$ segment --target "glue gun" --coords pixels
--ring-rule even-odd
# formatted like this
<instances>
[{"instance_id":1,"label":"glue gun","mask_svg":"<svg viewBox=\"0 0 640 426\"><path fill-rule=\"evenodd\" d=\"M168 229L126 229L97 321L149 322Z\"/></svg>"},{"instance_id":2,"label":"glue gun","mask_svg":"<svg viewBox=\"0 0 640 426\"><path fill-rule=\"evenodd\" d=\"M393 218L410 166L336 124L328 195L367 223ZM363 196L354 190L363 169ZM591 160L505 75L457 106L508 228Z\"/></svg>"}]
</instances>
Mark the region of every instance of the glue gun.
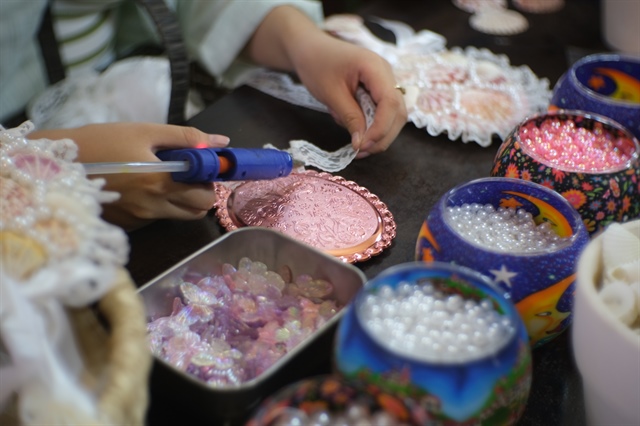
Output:
<instances>
[{"instance_id":1,"label":"glue gun","mask_svg":"<svg viewBox=\"0 0 640 426\"><path fill-rule=\"evenodd\" d=\"M203 182L272 179L289 175L293 168L293 159L289 153L275 149L227 148L189 148L159 151L155 154L163 162L144 162L84 163L86 174L138 173L171 172L174 181L190 183Z\"/></svg>"}]
</instances>

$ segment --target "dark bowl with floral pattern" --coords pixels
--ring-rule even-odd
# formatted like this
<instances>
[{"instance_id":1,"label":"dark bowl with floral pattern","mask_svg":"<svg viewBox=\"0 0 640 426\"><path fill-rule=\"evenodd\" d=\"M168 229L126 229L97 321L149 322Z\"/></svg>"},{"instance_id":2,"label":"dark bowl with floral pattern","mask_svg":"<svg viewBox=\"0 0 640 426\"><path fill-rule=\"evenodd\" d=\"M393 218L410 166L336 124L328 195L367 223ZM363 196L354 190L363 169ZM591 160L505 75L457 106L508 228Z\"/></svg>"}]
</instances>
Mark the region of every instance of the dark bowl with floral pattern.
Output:
<instances>
[{"instance_id":1,"label":"dark bowl with floral pattern","mask_svg":"<svg viewBox=\"0 0 640 426\"><path fill-rule=\"evenodd\" d=\"M596 235L612 222L622 223L640 217L640 145L632 133L615 121L598 114L576 110L557 110L527 118L516 127L500 146L495 157L490 176L517 178L540 184L561 194L579 212L590 235Z\"/></svg>"}]
</instances>

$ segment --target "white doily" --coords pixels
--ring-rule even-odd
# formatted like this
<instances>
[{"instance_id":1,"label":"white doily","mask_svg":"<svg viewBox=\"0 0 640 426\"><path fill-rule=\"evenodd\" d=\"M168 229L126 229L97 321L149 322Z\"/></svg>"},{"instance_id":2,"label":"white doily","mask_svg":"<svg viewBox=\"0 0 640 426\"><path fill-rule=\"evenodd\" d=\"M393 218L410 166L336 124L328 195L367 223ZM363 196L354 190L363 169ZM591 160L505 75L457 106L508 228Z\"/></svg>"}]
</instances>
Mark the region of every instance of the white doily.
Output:
<instances>
[{"instance_id":1,"label":"white doily","mask_svg":"<svg viewBox=\"0 0 640 426\"><path fill-rule=\"evenodd\" d=\"M81 165L74 162L78 147L70 140L28 140L25 136L35 128L29 121L17 128L8 130L0 126L0 284L0 335L5 353L0 354L0 408L12 394L18 393L19 415L23 420L47 407L49 419L65 420L69 414L62 407L74 407L89 418L96 418L98 411L94 395L89 394L79 383L79 373L83 365L65 311L65 307L85 307L97 301L111 289L118 269L123 267L128 257L127 237L121 229L105 222L100 217L101 203L116 200L118 194L101 190L105 180L88 180ZM60 413L50 404L55 399Z\"/></svg>"},{"instance_id":2,"label":"white doily","mask_svg":"<svg viewBox=\"0 0 640 426\"><path fill-rule=\"evenodd\" d=\"M425 30L416 33L413 29L401 22L376 19L375 22L393 32L396 38L396 44L385 42L374 36L364 25L362 18L354 15L334 15L325 21L324 28L335 36L375 51L389 61L399 84L406 89L405 99L409 121L433 136L446 133L451 140L473 141L484 147L489 146L494 135L504 139L515 126L526 117L547 110L552 93L547 79L539 79L527 66L513 67L505 55L497 55L486 49L478 49L474 47L445 49L445 40L441 35ZM247 83L255 88L289 102L318 110L327 110L308 93L304 87L273 72L257 74Z\"/></svg>"}]
</instances>

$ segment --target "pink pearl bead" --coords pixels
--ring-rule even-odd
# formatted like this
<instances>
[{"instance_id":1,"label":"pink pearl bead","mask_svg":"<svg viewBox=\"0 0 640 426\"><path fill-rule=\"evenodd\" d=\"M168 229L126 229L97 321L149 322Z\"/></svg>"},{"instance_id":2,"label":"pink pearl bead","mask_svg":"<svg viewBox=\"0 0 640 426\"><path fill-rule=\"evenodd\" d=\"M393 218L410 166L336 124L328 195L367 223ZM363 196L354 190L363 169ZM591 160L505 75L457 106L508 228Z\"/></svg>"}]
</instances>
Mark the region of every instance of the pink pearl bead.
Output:
<instances>
[{"instance_id":1,"label":"pink pearl bead","mask_svg":"<svg viewBox=\"0 0 640 426\"><path fill-rule=\"evenodd\" d=\"M635 153L635 147L633 141L627 137L618 137L607 131L600 123L596 123L592 129L577 127L574 121L555 118L548 118L538 126L532 120L526 123L519 129L519 138L525 150L532 156L548 165L567 171L590 172L602 172L621 168L629 162Z\"/></svg>"}]
</instances>

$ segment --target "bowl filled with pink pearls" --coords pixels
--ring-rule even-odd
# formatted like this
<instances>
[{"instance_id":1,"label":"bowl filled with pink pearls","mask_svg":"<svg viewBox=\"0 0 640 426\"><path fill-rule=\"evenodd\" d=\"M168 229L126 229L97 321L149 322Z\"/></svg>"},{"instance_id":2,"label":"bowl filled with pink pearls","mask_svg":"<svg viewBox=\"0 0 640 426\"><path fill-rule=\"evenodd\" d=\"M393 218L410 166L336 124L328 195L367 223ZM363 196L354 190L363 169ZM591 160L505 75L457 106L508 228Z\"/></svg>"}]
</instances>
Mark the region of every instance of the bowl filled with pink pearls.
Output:
<instances>
[{"instance_id":1,"label":"bowl filled with pink pearls","mask_svg":"<svg viewBox=\"0 0 640 426\"><path fill-rule=\"evenodd\" d=\"M559 110L528 118L515 128L498 149L490 175L523 179L541 184L563 195L580 214L589 232L594 235L613 222L624 222L640 217L640 146L637 139L627 130L617 123L601 115L574 110Z\"/></svg>"},{"instance_id":2,"label":"bowl filled with pink pearls","mask_svg":"<svg viewBox=\"0 0 640 426\"><path fill-rule=\"evenodd\" d=\"M156 361L152 376L155 402L179 406L184 414L185 425L191 420L207 418L213 424L241 424L256 405L266 396L292 381L299 380L330 363L333 334L345 306L353 299L366 280L360 269L274 230L257 227L246 227L226 234L173 267L140 289L148 317L148 343Z\"/></svg>"},{"instance_id":3,"label":"bowl filled with pink pearls","mask_svg":"<svg viewBox=\"0 0 640 426\"><path fill-rule=\"evenodd\" d=\"M528 332L530 345L535 348L554 338L567 329L572 320L573 294L576 264L579 254L589 241L589 235L577 210L560 194L539 184L519 179L499 177L487 177L464 183L445 193L428 214L419 231L415 253L416 260L427 262L446 262L471 268L487 277L497 286L507 292L523 320Z\"/></svg>"}]
</instances>

